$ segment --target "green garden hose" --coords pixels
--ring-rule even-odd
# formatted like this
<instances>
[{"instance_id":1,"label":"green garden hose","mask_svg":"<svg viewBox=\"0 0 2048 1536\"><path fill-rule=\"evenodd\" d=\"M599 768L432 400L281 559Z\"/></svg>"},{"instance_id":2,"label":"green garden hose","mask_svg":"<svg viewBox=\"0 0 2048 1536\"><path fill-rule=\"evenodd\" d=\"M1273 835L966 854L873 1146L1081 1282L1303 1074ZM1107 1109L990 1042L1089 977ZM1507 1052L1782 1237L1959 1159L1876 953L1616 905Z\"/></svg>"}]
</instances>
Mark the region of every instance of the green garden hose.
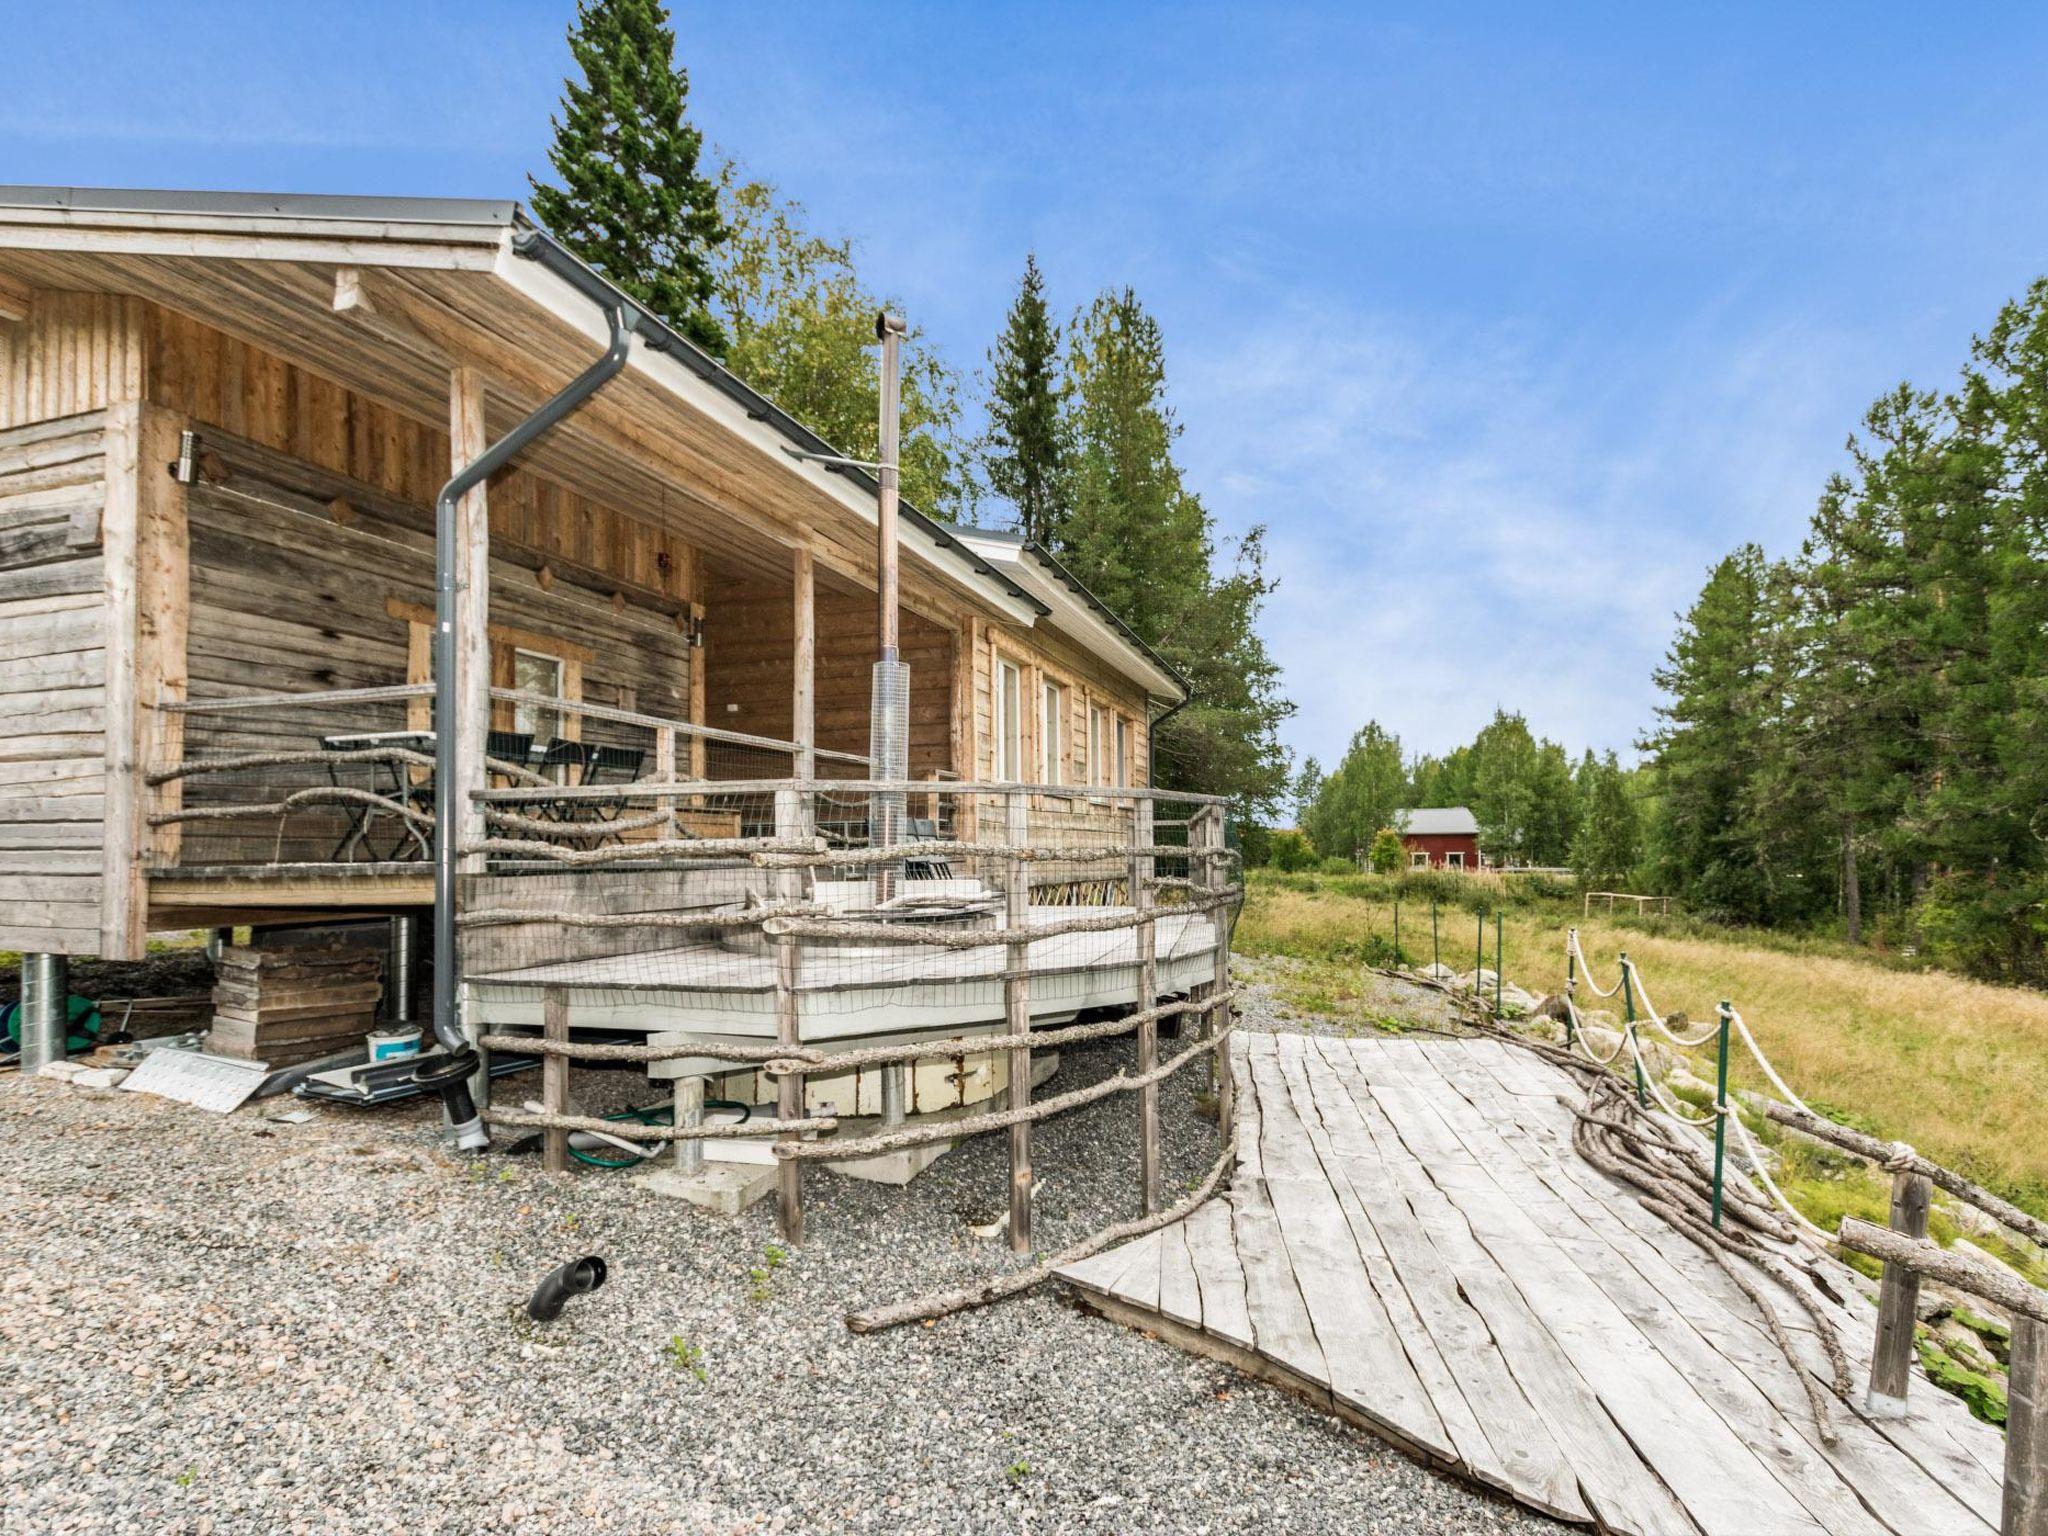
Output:
<instances>
[{"instance_id":1,"label":"green garden hose","mask_svg":"<svg viewBox=\"0 0 2048 1536\"><path fill-rule=\"evenodd\" d=\"M601 1117L608 1121L655 1125L673 1124L673 1106L671 1102L642 1108L621 1110ZM602 1169L613 1170L638 1166L649 1159L643 1157L629 1156L614 1158L601 1157L572 1145L568 1149L570 1156L587 1165ZM727 1109L740 1111L743 1121L751 1117L752 1106L738 1101L706 1098L705 1109Z\"/></svg>"}]
</instances>

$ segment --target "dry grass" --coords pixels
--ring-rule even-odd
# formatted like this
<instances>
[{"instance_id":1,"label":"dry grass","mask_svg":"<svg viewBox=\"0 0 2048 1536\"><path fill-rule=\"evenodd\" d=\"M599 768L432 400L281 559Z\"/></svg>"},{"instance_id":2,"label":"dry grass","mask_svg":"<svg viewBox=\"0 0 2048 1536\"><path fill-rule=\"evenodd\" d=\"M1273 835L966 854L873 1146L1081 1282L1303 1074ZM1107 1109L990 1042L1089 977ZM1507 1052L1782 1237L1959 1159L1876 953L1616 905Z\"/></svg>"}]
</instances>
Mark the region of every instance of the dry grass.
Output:
<instances>
[{"instance_id":1,"label":"dry grass","mask_svg":"<svg viewBox=\"0 0 2048 1536\"><path fill-rule=\"evenodd\" d=\"M1976 983L1947 973L1900 971L1846 957L1787 952L1743 940L1667 935L1580 916L1560 903L1505 908L1501 927L1506 977L1539 995L1562 989L1565 929L1577 924L1597 981L1611 987L1618 978L1617 955L1626 949L1659 1009L1706 1021L1722 998L1733 1001L1787 1082L1807 1100L1878 1135L1904 1140L2037 1212L2048 1212L2048 994ZM1288 888L1254 875L1237 937L1240 949L1318 960L1364 960L1368 948L1392 940L1391 903L1348 891ZM1473 967L1477 924L1470 912L1444 910L1439 927L1443 961L1461 971ZM1430 962L1429 910L1402 903L1401 946L1411 964ZM1736 1063L1737 1084L1760 1085L1757 1075ZM1486 922L1486 965L1493 965L1494 924ZM1581 1002L1602 1006L1581 987Z\"/></svg>"}]
</instances>

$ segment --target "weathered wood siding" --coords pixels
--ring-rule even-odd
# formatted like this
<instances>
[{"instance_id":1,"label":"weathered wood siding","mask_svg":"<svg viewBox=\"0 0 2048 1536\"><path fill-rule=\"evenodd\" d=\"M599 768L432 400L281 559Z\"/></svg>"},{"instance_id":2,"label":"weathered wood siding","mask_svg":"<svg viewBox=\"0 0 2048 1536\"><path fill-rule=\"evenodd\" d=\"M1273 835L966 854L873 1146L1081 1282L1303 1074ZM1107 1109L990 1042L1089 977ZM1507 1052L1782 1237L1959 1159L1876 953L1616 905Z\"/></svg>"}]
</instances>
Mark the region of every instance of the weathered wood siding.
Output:
<instances>
[{"instance_id":1,"label":"weathered wood siding","mask_svg":"<svg viewBox=\"0 0 2048 1536\"><path fill-rule=\"evenodd\" d=\"M62 419L142 396L147 366L149 304L137 298L108 294L45 290L34 293L26 320L12 324L0 321L0 429Z\"/></svg>"},{"instance_id":2,"label":"weathered wood siding","mask_svg":"<svg viewBox=\"0 0 2048 1536\"><path fill-rule=\"evenodd\" d=\"M106 423L104 411L0 430L0 949L87 954L99 950L102 823L105 808L106 632L100 516L105 493Z\"/></svg>"},{"instance_id":3,"label":"weathered wood siding","mask_svg":"<svg viewBox=\"0 0 2048 1536\"><path fill-rule=\"evenodd\" d=\"M724 576L714 570L708 589L705 624L707 725L788 740L791 729L794 652L794 613L791 587ZM824 749L865 754L869 747L871 675L877 652L874 598L821 585L816 592L816 745ZM953 632L907 608L900 613L899 646L911 673L910 772L920 778L934 769L954 769L951 721Z\"/></svg>"}]
</instances>

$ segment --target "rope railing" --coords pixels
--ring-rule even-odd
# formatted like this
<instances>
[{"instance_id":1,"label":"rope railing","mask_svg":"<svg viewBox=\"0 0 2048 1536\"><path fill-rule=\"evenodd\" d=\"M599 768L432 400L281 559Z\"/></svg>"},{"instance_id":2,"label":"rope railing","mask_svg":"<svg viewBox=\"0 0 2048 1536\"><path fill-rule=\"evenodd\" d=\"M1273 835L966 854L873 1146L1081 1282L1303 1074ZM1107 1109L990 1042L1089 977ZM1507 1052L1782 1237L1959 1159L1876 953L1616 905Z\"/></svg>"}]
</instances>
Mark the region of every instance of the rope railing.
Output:
<instances>
[{"instance_id":1,"label":"rope railing","mask_svg":"<svg viewBox=\"0 0 2048 1536\"><path fill-rule=\"evenodd\" d=\"M494 975L491 982L539 992L540 1031L500 1028L477 1041L482 1049L541 1056L544 1072L538 1104L485 1109L490 1124L541 1130L548 1168L565 1168L569 1135L614 1135L636 1144L674 1143L685 1172L695 1163L702 1128L706 1062L759 1071L774 1088L774 1119L756 1116L747 1135L769 1141L777 1164L778 1223L786 1240L803 1237L802 1168L813 1163L851 1162L1006 1131L1010 1140L1010 1244L1017 1253L1031 1250L1031 1127L1118 1095L1138 1098L1141 1196L1148 1215L1161 1210L1159 1088L1197 1062L1209 1061L1219 1124L1230 1127L1234 988L1228 982L1228 913L1243 897L1217 803L1195 806L1186 844L1155 839L1152 793L1133 795L1115 827L1036 820L1033 788L1004 785L997 804L975 812L979 835L834 846L820 824L827 785L775 780L772 831L749 837L648 839L593 848L560 846L549 827L521 827L520 804L554 797L520 790L479 793L492 833L460 851L572 871L700 865L709 860L760 870L766 889L746 888L742 905L707 911L585 912L572 897L543 909L497 901L456 916L465 932L544 925L592 931L758 936L736 952L765 957L776 1026L773 1040L742 1044L694 1037L642 1044L574 1040L568 1027L574 977ZM1000 985L1003 1006L995 1030L848 1048L804 1043L799 1001L852 964L866 945L900 950L881 974L914 984L920 953L995 952L1006 958L971 975ZM1133 933L1112 963L1079 951L1054 966L1138 962L1127 1008L1046 1028L1032 1027L1033 945L1079 935ZM590 1121L567 1102L570 1065L687 1063L678 1074L674 1126ZM1008 1103L904 1123L907 1074L921 1064L1000 1058ZM1136 1038L1135 1060L1084 1086L1039 1097L1031 1091L1033 1054L1113 1037ZM882 1071L880 1123L863 1134L849 1134L844 1115L805 1115L808 1080L870 1070ZM1128 891L1128 905L1076 911L1034 905L1039 870L1090 869L1089 883ZM965 861L986 891L890 895L902 865L931 865ZM1160 925L1173 921L1179 934L1208 932L1212 962L1193 975L1182 957L1170 996L1161 997ZM814 900L809 875L843 885L851 876L874 890L873 906ZM1193 1018L1191 1036L1162 1061L1157 1040L1162 1023ZM658 797L704 787L645 781L601 790ZM801 960L810 946L831 959L826 982L806 982ZM864 807L892 787L863 780L837 784ZM907 794L932 793L931 782L904 781ZM943 795L974 794L975 786L945 785ZM934 973L958 983L950 965Z\"/></svg>"},{"instance_id":2,"label":"rope railing","mask_svg":"<svg viewBox=\"0 0 2048 1536\"><path fill-rule=\"evenodd\" d=\"M1733 1003L1720 1003L1714 1029L1691 1037L1673 1030L1653 1006L1635 965L1622 953L1620 979L1612 990L1596 986L1575 928L1567 934L1566 1056L1594 1061L1611 1098L1620 1091L1607 1069L1625 1047L1633 1058L1639 1100L1646 1089L1660 1111L1697 1137L1701 1124L1713 1125L1712 1228L1689 1236L1723 1241L1723 1209L1748 1218L1759 1198L1779 1217L1784 1234L1819 1252L1860 1254L1882 1262L1876 1333L1863 1412L1874 1419L1905 1416L1923 1275L2003 1310L2012 1318L2007 1356L2008 1400L2016 1406L2007 1426L2002 1529L2015 1532L2048 1530L2048 1413L2034 1407L2048 1397L2048 1291L1987 1259L1941 1247L1927 1238L1931 1191L1937 1186L2026 1241L2048 1247L2048 1224L1901 1142L1887 1142L1821 1115L1790 1087ZM1729 1096L1729 1046L1738 1041L1777 1096L1755 1095L1751 1107L1765 1119L1863 1159L1891 1175L1890 1225L1880 1226L1845 1213L1832 1233L1814 1222L1789 1198L1772 1175L1769 1158ZM1705 1116L1688 1115L1648 1068L1637 1036L1644 1026L1655 1027L1676 1044L1689 1047L1717 1041L1716 1099ZM1625 1017L1615 1050L1601 1059L1588 1041L1572 995L1581 979L1603 997L1622 995ZM1745 1165L1734 1185L1725 1184L1723 1161L1731 1128ZM1847 1397L1846 1368L1836 1351L1837 1396ZM1801 1371L1820 1425L1824 1419L1811 1379ZM1793 1284L1792 1293L1818 1317L1805 1288ZM1633 999L1643 1001L1645 1018L1634 1017Z\"/></svg>"}]
</instances>

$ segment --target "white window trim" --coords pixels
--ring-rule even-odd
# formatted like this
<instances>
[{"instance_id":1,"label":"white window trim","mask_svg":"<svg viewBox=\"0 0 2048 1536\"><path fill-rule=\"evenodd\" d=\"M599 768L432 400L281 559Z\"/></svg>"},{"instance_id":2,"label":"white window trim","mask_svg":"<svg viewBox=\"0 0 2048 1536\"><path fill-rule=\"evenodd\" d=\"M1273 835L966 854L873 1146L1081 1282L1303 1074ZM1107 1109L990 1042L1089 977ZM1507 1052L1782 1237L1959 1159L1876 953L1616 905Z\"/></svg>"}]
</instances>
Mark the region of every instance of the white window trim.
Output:
<instances>
[{"instance_id":1,"label":"white window trim","mask_svg":"<svg viewBox=\"0 0 2048 1536\"><path fill-rule=\"evenodd\" d=\"M993 709L992 778L1000 782L1021 782L1023 766L1023 669L1017 663L998 657L996 661ZM1010 696L1012 683L1015 691L1014 701Z\"/></svg>"},{"instance_id":2,"label":"white window trim","mask_svg":"<svg viewBox=\"0 0 2048 1536\"><path fill-rule=\"evenodd\" d=\"M1465 869L1465 858L1462 850L1446 851L1445 860L1446 868L1456 868L1461 870Z\"/></svg>"},{"instance_id":3,"label":"white window trim","mask_svg":"<svg viewBox=\"0 0 2048 1536\"><path fill-rule=\"evenodd\" d=\"M1133 739L1129 719L1120 713L1115 716L1113 737L1114 743L1113 782L1116 787L1125 788L1130 787L1131 773L1131 743Z\"/></svg>"},{"instance_id":4,"label":"white window trim","mask_svg":"<svg viewBox=\"0 0 2048 1536\"><path fill-rule=\"evenodd\" d=\"M1039 764L1042 782L1049 785L1065 784L1067 776L1062 771L1066 746L1066 722L1067 700L1065 687L1053 679L1041 676L1039 693L1040 709Z\"/></svg>"},{"instance_id":5,"label":"white window trim","mask_svg":"<svg viewBox=\"0 0 2048 1536\"><path fill-rule=\"evenodd\" d=\"M1412 869L1423 869L1429 867L1430 857L1427 850L1410 850L1410 867Z\"/></svg>"},{"instance_id":6,"label":"white window trim","mask_svg":"<svg viewBox=\"0 0 2048 1536\"><path fill-rule=\"evenodd\" d=\"M560 655L515 645L512 649L513 661L513 683L519 692L542 692L546 690L520 688L518 676L519 661L521 657L551 664L555 682L551 695L558 701L567 701L568 663ZM532 734L538 741L542 733L534 716L540 707L522 702L514 702L512 719L514 731ZM554 713L556 722L549 735L559 735L566 714L558 708Z\"/></svg>"}]
</instances>

